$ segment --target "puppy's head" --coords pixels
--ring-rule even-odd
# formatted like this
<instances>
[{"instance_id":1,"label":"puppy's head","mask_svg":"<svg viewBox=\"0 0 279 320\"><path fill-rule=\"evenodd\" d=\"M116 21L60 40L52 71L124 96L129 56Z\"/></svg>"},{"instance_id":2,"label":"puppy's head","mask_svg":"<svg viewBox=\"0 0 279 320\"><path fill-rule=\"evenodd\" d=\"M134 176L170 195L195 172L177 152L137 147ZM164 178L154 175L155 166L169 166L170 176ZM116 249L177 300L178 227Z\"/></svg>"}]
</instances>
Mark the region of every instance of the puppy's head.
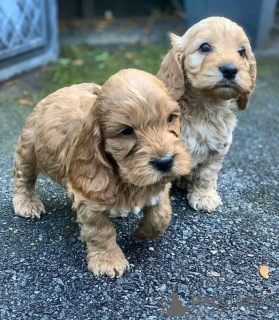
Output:
<instances>
[{"instance_id":1,"label":"puppy's head","mask_svg":"<svg viewBox=\"0 0 279 320\"><path fill-rule=\"evenodd\" d=\"M76 162L76 168L79 172L78 176L74 179L76 187L88 198L107 203L115 191L118 183L126 183L141 187L157 184L164 184L182 175L188 174L190 170L190 158L180 138L180 125L179 121L180 113L178 104L172 99L162 82L155 77L143 71L129 69L121 71L109 79L102 88L85 122L76 151L80 159L85 159L86 165L80 170L80 160ZM72 167L71 172L75 171Z\"/></svg>"},{"instance_id":2,"label":"puppy's head","mask_svg":"<svg viewBox=\"0 0 279 320\"><path fill-rule=\"evenodd\" d=\"M237 99L238 108L242 110L246 108L249 95L254 91L256 74L256 62L250 46L249 40L241 27L228 19L220 17L212 17L203 20L193 26L181 37L171 34L173 48L163 62L158 75L165 83L175 99L179 99L183 94L185 90L185 84L190 86L193 90L207 97L211 97L224 100ZM168 81L164 80L168 77Z\"/></svg>"}]
</instances>

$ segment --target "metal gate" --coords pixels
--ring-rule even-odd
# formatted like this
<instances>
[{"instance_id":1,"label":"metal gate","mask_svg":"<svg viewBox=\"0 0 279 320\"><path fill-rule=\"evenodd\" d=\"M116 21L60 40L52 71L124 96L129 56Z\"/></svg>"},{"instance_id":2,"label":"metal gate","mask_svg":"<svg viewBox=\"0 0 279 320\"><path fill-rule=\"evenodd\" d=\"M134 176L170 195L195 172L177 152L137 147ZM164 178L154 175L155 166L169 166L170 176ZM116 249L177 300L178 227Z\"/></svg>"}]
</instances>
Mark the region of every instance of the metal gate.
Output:
<instances>
[{"instance_id":1,"label":"metal gate","mask_svg":"<svg viewBox=\"0 0 279 320\"><path fill-rule=\"evenodd\" d=\"M57 24L57 19L56 4L55 0L0 0L0 81L5 80L19 73L47 63L56 60L58 53Z\"/></svg>"}]
</instances>

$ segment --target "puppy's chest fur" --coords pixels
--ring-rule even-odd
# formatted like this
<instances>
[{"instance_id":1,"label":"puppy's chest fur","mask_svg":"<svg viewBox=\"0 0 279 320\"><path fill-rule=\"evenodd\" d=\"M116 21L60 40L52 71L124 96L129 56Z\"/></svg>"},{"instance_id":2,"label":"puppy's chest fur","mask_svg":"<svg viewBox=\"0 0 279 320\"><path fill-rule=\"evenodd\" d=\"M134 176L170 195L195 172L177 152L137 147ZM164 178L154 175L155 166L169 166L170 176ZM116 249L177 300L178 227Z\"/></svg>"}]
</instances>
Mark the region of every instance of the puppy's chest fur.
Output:
<instances>
[{"instance_id":1,"label":"puppy's chest fur","mask_svg":"<svg viewBox=\"0 0 279 320\"><path fill-rule=\"evenodd\" d=\"M217 152L223 155L227 153L232 140L232 133L236 123L236 118L233 110L235 106L235 102L231 101L198 101L200 102L182 100L179 101L181 108L181 137L184 143L191 155L192 168L205 161L211 152Z\"/></svg>"},{"instance_id":2,"label":"puppy's chest fur","mask_svg":"<svg viewBox=\"0 0 279 320\"><path fill-rule=\"evenodd\" d=\"M159 204L163 199L163 198L169 191L171 185L172 184L168 183L164 185L158 185L143 187L130 186L128 187L120 186L117 193L114 203L108 205L104 205L92 204L94 208L99 211L108 211L111 217L126 217L129 213L138 214L144 207L155 206ZM69 196L73 203L72 209L76 210L82 202L88 201L82 195L78 193L73 191L70 183L67 186Z\"/></svg>"},{"instance_id":3,"label":"puppy's chest fur","mask_svg":"<svg viewBox=\"0 0 279 320\"><path fill-rule=\"evenodd\" d=\"M142 209L147 206L154 206L158 204L161 200L164 194L163 190L157 194L151 195L152 196L147 196L142 199L135 199L136 201L135 202L131 201L131 203L120 203L116 205L112 208L110 210L110 216L113 217L126 217L129 213L138 214L141 210Z\"/></svg>"}]
</instances>

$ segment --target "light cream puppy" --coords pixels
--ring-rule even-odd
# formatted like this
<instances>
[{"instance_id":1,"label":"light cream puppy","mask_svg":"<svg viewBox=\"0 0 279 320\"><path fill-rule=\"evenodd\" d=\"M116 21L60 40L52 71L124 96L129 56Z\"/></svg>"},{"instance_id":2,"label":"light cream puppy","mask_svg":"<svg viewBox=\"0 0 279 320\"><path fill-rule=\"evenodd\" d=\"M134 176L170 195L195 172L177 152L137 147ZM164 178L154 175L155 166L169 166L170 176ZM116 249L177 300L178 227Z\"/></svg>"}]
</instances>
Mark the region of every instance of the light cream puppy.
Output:
<instances>
[{"instance_id":1,"label":"light cream puppy","mask_svg":"<svg viewBox=\"0 0 279 320\"><path fill-rule=\"evenodd\" d=\"M250 94L254 91L256 75L256 62L247 37L242 28L228 19L220 17L212 17L203 20L193 26L181 37L171 34L173 47L166 56L157 75L165 84L172 96L180 105L182 114L181 123L181 136L191 155L192 168L191 174L184 177L178 182L178 186L188 189L188 202L193 209L211 212L217 208L222 202L217 192L217 178L224 158L228 152L232 139L232 133L236 124L235 110L246 110Z\"/></svg>"}]
</instances>

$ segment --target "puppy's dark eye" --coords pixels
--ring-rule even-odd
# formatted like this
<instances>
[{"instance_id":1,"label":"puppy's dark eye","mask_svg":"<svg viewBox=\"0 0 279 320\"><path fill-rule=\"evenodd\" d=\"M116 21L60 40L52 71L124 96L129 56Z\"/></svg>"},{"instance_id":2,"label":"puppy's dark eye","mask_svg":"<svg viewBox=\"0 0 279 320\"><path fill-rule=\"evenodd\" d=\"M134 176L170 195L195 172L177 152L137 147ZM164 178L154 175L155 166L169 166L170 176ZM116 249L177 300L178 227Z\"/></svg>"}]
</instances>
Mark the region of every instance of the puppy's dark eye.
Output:
<instances>
[{"instance_id":1,"label":"puppy's dark eye","mask_svg":"<svg viewBox=\"0 0 279 320\"><path fill-rule=\"evenodd\" d=\"M174 120L176 116L177 115L171 114L167 119L167 123L172 123Z\"/></svg>"},{"instance_id":2,"label":"puppy's dark eye","mask_svg":"<svg viewBox=\"0 0 279 320\"><path fill-rule=\"evenodd\" d=\"M241 57L245 57L245 49L243 48L241 49L239 49L238 52Z\"/></svg>"},{"instance_id":3,"label":"puppy's dark eye","mask_svg":"<svg viewBox=\"0 0 279 320\"><path fill-rule=\"evenodd\" d=\"M203 43L200 47L200 51L202 52L206 52L204 53L209 52L212 50L211 46L207 43Z\"/></svg>"},{"instance_id":4,"label":"puppy's dark eye","mask_svg":"<svg viewBox=\"0 0 279 320\"><path fill-rule=\"evenodd\" d=\"M121 131L121 133L122 135L129 136L133 134L134 133L134 129L130 127L127 127L127 128Z\"/></svg>"}]
</instances>

